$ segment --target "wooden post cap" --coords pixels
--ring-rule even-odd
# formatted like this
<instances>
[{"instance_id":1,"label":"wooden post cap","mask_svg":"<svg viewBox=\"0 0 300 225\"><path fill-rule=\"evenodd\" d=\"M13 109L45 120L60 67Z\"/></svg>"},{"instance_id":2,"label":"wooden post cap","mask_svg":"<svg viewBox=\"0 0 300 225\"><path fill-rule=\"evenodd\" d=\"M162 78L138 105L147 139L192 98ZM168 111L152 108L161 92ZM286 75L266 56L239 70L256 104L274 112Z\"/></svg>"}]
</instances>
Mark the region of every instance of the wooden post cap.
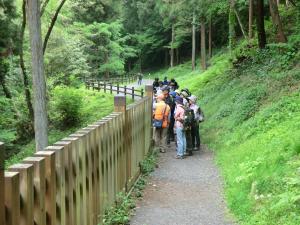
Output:
<instances>
[{"instance_id":1,"label":"wooden post cap","mask_svg":"<svg viewBox=\"0 0 300 225\"><path fill-rule=\"evenodd\" d=\"M114 98L114 111L117 112L125 112L126 110L126 97L122 95L116 95Z\"/></svg>"},{"instance_id":2,"label":"wooden post cap","mask_svg":"<svg viewBox=\"0 0 300 225\"><path fill-rule=\"evenodd\" d=\"M152 98L153 92L153 86L151 85L145 85L145 89L146 95L147 96Z\"/></svg>"}]
</instances>

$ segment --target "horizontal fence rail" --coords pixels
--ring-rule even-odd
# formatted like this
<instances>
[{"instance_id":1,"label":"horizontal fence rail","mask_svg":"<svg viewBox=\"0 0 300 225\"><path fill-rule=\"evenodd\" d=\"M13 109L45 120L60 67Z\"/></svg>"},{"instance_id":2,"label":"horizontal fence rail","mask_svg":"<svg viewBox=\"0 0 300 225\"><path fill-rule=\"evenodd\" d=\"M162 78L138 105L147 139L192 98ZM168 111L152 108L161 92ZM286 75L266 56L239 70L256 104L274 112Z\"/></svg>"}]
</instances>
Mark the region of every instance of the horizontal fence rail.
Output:
<instances>
[{"instance_id":1,"label":"horizontal fence rail","mask_svg":"<svg viewBox=\"0 0 300 225\"><path fill-rule=\"evenodd\" d=\"M131 83L135 82L138 78L138 77L139 76L131 74L133 75L128 75L115 77L103 78L98 78L86 79L83 81L88 82L95 82L97 81L109 84L118 84Z\"/></svg>"},{"instance_id":2,"label":"horizontal fence rail","mask_svg":"<svg viewBox=\"0 0 300 225\"><path fill-rule=\"evenodd\" d=\"M101 91L102 89L105 93L109 92L111 94L115 93L118 94L122 94L126 96L131 96L132 99L139 98L143 98L144 96L144 89L135 89L134 87L120 86L119 84L115 85L111 84L113 83L109 83L98 81L92 80L94 81L86 81L85 84L86 88L89 89Z\"/></svg>"},{"instance_id":3,"label":"horizontal fence rail","mask_svg":"<svg viewBox=\"0 0 300 225\"><path fill-rule=\"evenodd\" d=\"M115 109L113 113L84 128L39 152L17 164L11 166L4 172L3 151L3 145L0 141L0 224L11 225L101 225L105 210L114 205L119 192L128 192L133 186L140 173L140 164L147 154L151 146L152 90L152 86L146 86L146 97L142 98L130 105L126 105L126 96L116 95L114 102Z\"/></svg>"}]
</instances>

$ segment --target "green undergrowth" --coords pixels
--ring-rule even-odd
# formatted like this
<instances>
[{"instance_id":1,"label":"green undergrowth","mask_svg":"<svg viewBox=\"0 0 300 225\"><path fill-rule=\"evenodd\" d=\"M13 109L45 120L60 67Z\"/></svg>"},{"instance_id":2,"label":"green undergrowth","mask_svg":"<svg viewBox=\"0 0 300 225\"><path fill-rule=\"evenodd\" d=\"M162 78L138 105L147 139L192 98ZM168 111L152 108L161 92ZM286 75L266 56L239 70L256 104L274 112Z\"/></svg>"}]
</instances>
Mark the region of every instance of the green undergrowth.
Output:
<instances>
[{"instance_id":1,"label":"green undergrowth","mask_svg":"<svg viewBox=\"0 0 300 225\"><path fill-rule=\"evenodd\" d=\"M214 56L207 71L203 72L190 72L191 66L190 62L166 71L157 72L155 76L163 77L167 75L177 79L181 88L186 87L199 97L199 102L205 113L206 119L201 128L201 134L203 142L216 152L216 160L224 177L225 193L229 208L241 225L295 225L300 224L300 93L300 58L299 47L300 39L295 39L286 44L270 45L264 50L258 51L254 43L241 42L233 53L222 51Z\"/></svg>"},{"instance_id":2,"label":"green undergrowth","mask_svg":"<svg viewBox=\"0 0 300 225\"><path fill-rule=\"evenodd\" d=\"M86 126L91 123L95 122L105 116L110 114L113 110L113 96L109 94L105 94L101 92L94 91L83 88L76 88L61 86L50 91L51 99L48 106L49 120L49 145L50 145L73 133L77 130ZM35 145L34 140L28 141L23 144L21 141L16 141L17 137L17 132L12 125L10 128L0 132L0 140L5 142L6 146L6 151L9 152L18 149L13 155L12 152L5 162L6 168L11 165L19 162L26 157L31 156L35 150Z\"/></svg>"},{"instance_id":3,"label":"green undergrowth","mask_svg":"<svg viewBox=\"0 0 300 225\"><path fill-rule=\"evenodd\" d=\"M154 170L157 165L158 152L155 148L153 151L150 151L146 158L140 163L141 175L137 182L135 184L132 190L129 194L121 193L118 194L116 202L116 205L106 210L103 220L103 225L125 225L130 224L130 218L133 214L136 206L136 201L143 197L143 191L147 184L148 178L149 176Z\"/></svg>"}]
</instances>

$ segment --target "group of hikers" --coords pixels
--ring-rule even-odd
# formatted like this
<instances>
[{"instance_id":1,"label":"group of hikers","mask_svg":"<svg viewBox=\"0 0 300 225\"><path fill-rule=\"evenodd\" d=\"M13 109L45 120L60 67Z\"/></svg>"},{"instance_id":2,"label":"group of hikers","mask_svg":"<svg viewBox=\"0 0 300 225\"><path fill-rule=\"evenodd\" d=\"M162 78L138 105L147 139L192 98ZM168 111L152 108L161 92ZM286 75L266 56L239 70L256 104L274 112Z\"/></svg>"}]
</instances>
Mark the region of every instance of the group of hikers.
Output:
<instances>
[{"instance_id":1,"label":"group of hikers","mask_svg":"<svg viewBox=\"0 0 300 225\"><path fill-rule=\"evenodd\" d=\"M169 144L173 141L176 143L176 148L177 152L176 159L182 159L186 157L184 156L192 155L194 151L200 151L200 143L199 124L204 121L204 115L201 109L197 103L197 97L194 95L186 88L179 90L179 86L175 79L168 80L166 76L162 82L156 77L153 86L154 97L153 106L153 116L154 138L156 147L163 153L165 152Z\"/></svg>"}]
</instances>

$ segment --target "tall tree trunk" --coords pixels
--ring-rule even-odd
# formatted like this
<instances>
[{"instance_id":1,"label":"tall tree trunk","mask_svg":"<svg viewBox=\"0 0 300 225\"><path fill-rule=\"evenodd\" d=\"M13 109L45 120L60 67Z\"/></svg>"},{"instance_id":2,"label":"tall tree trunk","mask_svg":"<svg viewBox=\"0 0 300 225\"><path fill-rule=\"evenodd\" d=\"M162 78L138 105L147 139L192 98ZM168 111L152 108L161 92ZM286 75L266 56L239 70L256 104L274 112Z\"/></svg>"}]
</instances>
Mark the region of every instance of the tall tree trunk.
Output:
<instances>
[{"instance_id":1,"label":"tall tree trunk","mask_svg":"<svg viewBox=\"0 0 300 225\"><path fill-rule=\"evenodd\" d=\"M259 48L261 49L265 48L266 44L266 36L265 32L264 17L264 0L257 0L257 6L256 4L257 9L256 20L257 25L258 39Z\"/></svg>"},{"instance_id":2,"label":"tall tree trunk","mask_svg":"<svg viewBox=\"0 0 300 225\"><path fill-rule=\"evenodd\" d=\"M50 26L47 32L44 40L43 49L43 53L44 55L47 47L47 45L48 41L50 37L52 31L55 24L60 11L61 10L63 6L66 1L67 0L62 0L59 5L51 21Z\"/></svg>"},{"instance_id":3,"label":"tall tree trunk","mask_svg":"<svg viewBox=\"0 0 300 225\"><path fill-rule=\"evenodd\" d=\"M247 35L244 28L243 24L238 13L236 9L235 8L233 9L239 24L241 30L245 39L247 39Z\"/></svg>"},{"instance_id":4,"label":"tall tree trunk","mask_svg":"<svg viewBox=\"0 0 300 225\"><path fill-rule=\"evenodd\" d=\"M271 16L272 17L273 25L275 28L277 35L277 41L279 42L283 42L283 43L287 42L287 39L284 33L281 20L280 17L276 0L269 0L269 4Z\"/></svg>"},{"instance_id":5,"label":"tall tree trunk","mask_svg":"<svg viewBox=\"0 0 300 225\"><path fill-rule=\"evenodd\" d=\"M172 34L171 41L170 56L170 67L173 67L174 65L174 47L173 47L175 39L175 26L173 23L172 28L172 32L171 36Z\"/></svg>"},{"instance_id":6,"label":"tall tree trunk","mask_svg":"<svg viewBox=\"0 0 300 225\"><path fill-rule=\"evenodd\" d=\"M209 23L209 37L208 46L209 44L208 48L209 46L208 52L209 50L209 58L212 58L212 25L211 16L210 14Z\"/></svg>"},{"instance_id":7,"label":"tall tree trunk","mask_svg":"<svg viewBox=\"0 0 300 225\"><path fill-rule=\"evenodd\" d=\"M253 0L249 0L249 26L248 31L249 29L248 36L249 34L249 39L252 39L253 37Z\"/></svg>"},{"instance_id":8,"label":"tall tree trunk","mask_svg":"<svg viewBox=\"0 0 300 225\"><path fill-rule=\"evenodd\" d=\"M203 18L201 20L201 65L203 70L206 70L206 48L205 31L205 22Z\"/></svg>"},{"instance_id":9,"label":"tall tree trunk","mask_svg":"<svg viewBox=\"0 0 300 225\"><path fill-rule=\"evenodd\" d=\"M236 37L235 30L235 26L236 22L234 10L234 4L235 4L234 0L230 0L229 18L228 24L229 26L229 49L232 50L235 46L235 35Z\"/></svg>"},{"instance_id":10,"label":"tall tree trunk","mask_svg":"<svg viewBox=\"0 0 300 225\"><path fill-rule=\"evenodd\" d=\"M46 83L44 73L44 63L43 52L41 31L40 8L40 4L39 0L27 0L27 15L29 27L32 63L33 88L34 94L34 123L35 133L36 151L40 151L47 147L48 143L48 120L47 115L46 92Z\"/></svg>"},{"instance_id":11,"label":"tall tree trunk","mask_svg":"<svg viewBox=\"0 0 300 225\"><path fill-rule=\"evenodd\" d=\"M196 55L196 23L195 25L196 21L196 16L194 12L193 16L192 29L192 68L193 72L195 69L196 59L195 61Z\"/></svg>"},{"instance_id":12,"label":"tall tree trunk","mask_svg":"<svg viewBox=\"0 0 300 225\"><path fill-rule=\"evenodd\" d=\"M22 11L23 16L22 23L20 41L20 48L19 55L20 59L19 63L20 63L21 72L23 80L24 89L26 102L29 114L30 119L32 122L33 124L34 120L34 112L31 100L31 96L29 84L29 80L26 69L24 61L23 47L25 30L26 26L26 0L23 0Z\"/></svg>"},{"instance_id":13,"label":"tall tree trunk","mask_svg":"<svg viewBox=\"0 0 300 225\"><path fill-rule=\"evenodd\" d=\"M180 55L179 50L179 48L176 48L176 65L177 65L181 64L179 63L180 57L179 53Z\"/></svg>"},{"instance_id":14,"label":"tall tree trunk","mask_svg":"<svg viewBox=\"0 0 300 225\"><path fill-rule=\"evenodd\" d=\"M165 66L166 68L169 64L169 61L168 57L169 53L169 49L166 49L165 54Z\"/></svg>"}]
</instances>

